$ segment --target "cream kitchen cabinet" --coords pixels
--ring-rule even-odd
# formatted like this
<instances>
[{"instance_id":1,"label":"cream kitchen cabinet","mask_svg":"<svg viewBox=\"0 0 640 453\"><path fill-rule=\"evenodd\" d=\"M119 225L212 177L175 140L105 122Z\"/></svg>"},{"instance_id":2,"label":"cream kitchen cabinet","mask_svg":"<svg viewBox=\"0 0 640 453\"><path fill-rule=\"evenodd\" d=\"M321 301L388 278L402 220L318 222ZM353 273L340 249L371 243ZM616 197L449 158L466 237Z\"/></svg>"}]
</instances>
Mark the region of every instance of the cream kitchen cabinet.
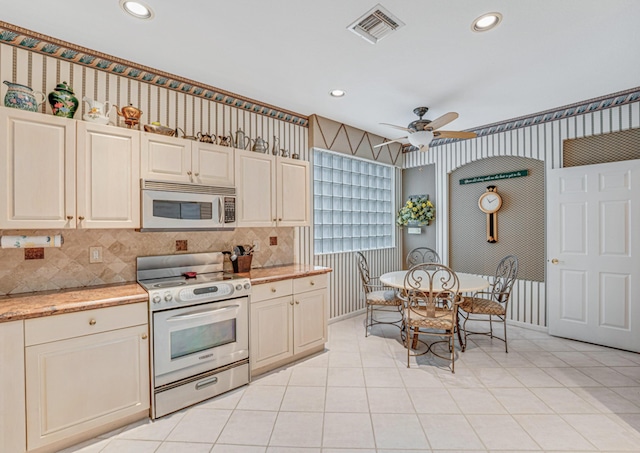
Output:
<instances>
[{"instance_id":1,"label":"cream kitchen cabinet","mask_svg":"<svg viewBox=\"0 0 640 453\"><path fill-rule=\"evenodd\" d=\"M23 320L0 323L0 452L23 453L26 449L26 435L25 420L26 416L25 405L24 366L24 331Z\"/></svg>"},{"instance_id":2,"label":"cream kitchen cabinet","mask_svg":"<svg viewBox=\"0 0 640 453\"><path fill-rule=\"evenodd\" d=\"M140 226L139 151L139 132L111 126L106 126L9 108L0 108L0 122L7 134L0 141L0 173L3 177L6 190L0 198L0 229L62 229L85 228L135 228Z\"/></svg>"},{"instance_id":3,"label":"cream kitchen cabinet","mask_svg":"<svg viewBox=\"0 0 640 453\"><path fill-rule=\"evenodd\" d=\"M31 450L48 447L55 448L79 441L88 436L148 416L150 403L149 382L149 346L146 302L25 320L25 343L27 448Z\"/></svg>"},{"instance_id":4,"label":"cream kitchen cabinet","mask_svg":"<svg viewBox=\"0 0 640 453\"><path fill-rule=\"evenodd\" d=\"M0 184L4 184L0 200L0 229L52 229L75 228L76 206L76 187L75 180L76 124L75 120L10 108L0 108L0 130L4 132L0 142Z\"/></svg>"},{"instance_id":5,"label":"cream kitchen cabinet","mask_svg":"<svg viewBox=\"0 0 640 453\"><path fill-rule=\"evenodd\" d=\"M190 140L164 136L145 132L142 136L141 154L142 178L146 179L228 186L234 185L234 167L233 148Z\"/></svg>"},{"instance_id":6,"label":"cream kitchen cabinet","mask_svg":"<svg viewBox=\"0 0 640 453\"><path fill-rule=\"evenodd\" d=\"M284 158L248 151L236 150L235 157L235 179L238 192L238 204L237 208L238 226L243 227L288 226L308 226L310 222L310 193L309 162Z\"/></svg>"},{"instance_id":7,"label":"cream kitchen cabinet","mask_svg":"<svg viewBox=\"0 0 640 453\"><path fill-rule=\"evenodd\" d=\"M251 346L250 353L252 374L256 375L318 351L322 350L327 340L328 307L327 302L327 275L323 274L314 276L255 285L252 290L250 315L251 319Z\"/></svg>"}]
</instances>

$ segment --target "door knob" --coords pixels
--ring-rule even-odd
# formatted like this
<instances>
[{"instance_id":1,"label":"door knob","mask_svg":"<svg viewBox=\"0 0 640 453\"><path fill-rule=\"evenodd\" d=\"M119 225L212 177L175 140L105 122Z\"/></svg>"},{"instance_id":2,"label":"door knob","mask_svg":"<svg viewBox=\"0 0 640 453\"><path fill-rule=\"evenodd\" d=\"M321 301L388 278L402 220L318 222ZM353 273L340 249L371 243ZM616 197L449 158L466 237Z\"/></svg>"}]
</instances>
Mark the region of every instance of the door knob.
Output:
<instances>
[{"instance_id":1,"label":"door knob","mask_svg":"<svg viewBox=\"0 0 640 453\"><path fill-rule=\"evenodd\" d=\"M559 260L555 258L554 257L551 261L551 263L555 265L559 263Z\"/></svg>"}]
</instances>

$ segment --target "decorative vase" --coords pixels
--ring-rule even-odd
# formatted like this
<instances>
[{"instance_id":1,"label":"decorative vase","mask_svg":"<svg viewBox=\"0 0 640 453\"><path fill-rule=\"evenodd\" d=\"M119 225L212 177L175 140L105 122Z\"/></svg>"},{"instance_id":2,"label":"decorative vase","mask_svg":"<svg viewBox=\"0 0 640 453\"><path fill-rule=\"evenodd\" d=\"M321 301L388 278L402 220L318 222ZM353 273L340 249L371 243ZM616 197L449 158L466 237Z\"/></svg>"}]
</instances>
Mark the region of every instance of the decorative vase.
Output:
<instances>
[{"instance_id":1,"label":"decorative vase","mask_svg":"<svg viewBox=\"0 0 640 453\"><path fill-rule=\"evenodd\" d=\"M74 95L72 88L65 82L63 82L58 84L54 90L47 96L54 115L63 117L72 118L77 110L79 103L78 99Z\"/></svg>"},{"instance_id":2,"label":"decorative vase","mask_svg":"<svg viewBox=\"0 0 640 453\"><path fill-rule=\"evenodd\" d=\"M39 94L42 98L40 103L44 102L45 97L43 93L38 91L33 91L30 87L23 85L14 83L7 81L2 82L7 85L8 89L4 99L4 105L7 107L15 108L28 111L37 112L39 103L36 101L35 94Z\"/></svg>"}]
</instances>

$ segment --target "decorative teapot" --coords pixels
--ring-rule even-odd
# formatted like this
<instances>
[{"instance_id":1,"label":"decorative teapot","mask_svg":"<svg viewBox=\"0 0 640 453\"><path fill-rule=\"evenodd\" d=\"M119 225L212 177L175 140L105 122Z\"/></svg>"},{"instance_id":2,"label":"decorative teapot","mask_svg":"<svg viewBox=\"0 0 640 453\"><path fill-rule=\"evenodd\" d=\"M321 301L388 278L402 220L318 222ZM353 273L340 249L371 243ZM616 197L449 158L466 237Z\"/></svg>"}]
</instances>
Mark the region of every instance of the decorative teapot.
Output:
<instances>
[{"instance_id":1,"label":"decorative teapot","mask_svg":"<svg viewBox=\"0 0 640 453\"><path fill-rule=\"evenodd\" d=\"M269 143L261 138L262 137L258 137L254 140L251 140L254 144L252 148L252 151L263 153L267 151L269 147Z\"/></svg>"},{"instance_id":2,"label":"decorative teapot","mask_svg":"<svg viewBox=\"0 0 640 453\"><path fill-rule=\"evenodd\" d=\"M275 156L277 156L279 151L277 145L278 138L274 135L273 137L272 148L272 154Z\"/></svg>"},{"instance_id":3,"label":"decorative teapot","mask_svg":"<svg viewBox=\"0 0 640 453\"><path fill-rule=\"evenodd\" d=\"M215 143L216 139L216 135L207 133L198 132L197 134L197 138L198 138L200 142L207 143Z\"/></svg>"},{"instance_id":4,"label":"decorative teapot","mask_svg":"<svg viewBox=\"0 0 640 453\"><path fill-rule=\"evenodd\" d=\"M218 139L218 143L220 146L224 146L227 147L231 146L231 141L230 137L226 136L219 136Z\"/></svg>"},{"instance_id":5,"label":"decorative teapot","mask_svg":"<svg viewBox=\"0 0 640 453\"><path fill-rule=\"evenodd\" d=\"M246 149L251 143L251 139L239 128L236 132L235 136L235 140L233 140L233 135L234 134L230 133L231 141L231 146L240 149Z\"/></svg>"},{"instance_id":6,"label":"decorative teapot","mask_svg":"<svg viewBox=\"0 0 640 453\"><path fill-rule=\"evenodd\" d=\"M8 89L5 95L4 104L6 107L17 108L23 110L35 112L37 111L39 106L45 99L45 94L39 91L33 91L30 87L23 85L14 83L7 81L2 82L7 85ZM42 96L40 103L36 102L35 94Z\"/></svg>"},{"instance_id":7,"label":"decorative teapot","mask_svg":"<svg viewBox=\"0 0 640 453\"><path fill-rule=\"evenodd\" d=\"M97 101L84 96L82 100L88 104L89 108L88 112L83 115L83 120L96 123L103 124L108 124L109 120L109 115L111 110L111 106L108 101L102 102Z\"/></svg>"},{"instance_id":8,"label":"decorative teapot","mask_svg":"<svg viewBox=\"0 0 640 453\"><path fill-rule=\"evenodd\" d=\"M180 138L191 140L198 140L198 136L194 135L186 135L186 133L182 128L178 127L176 129L176 137L180 137L179 136L178 130L179 131L182 133L182 137Z\"/></svg>"},{"instance_id":9,"label":"decorative teapot","mask_svg":"<svg viewBox=\"0 0 640 453\"><path fill-rule=\"evenodd\" d=\"M124 117L124 121L127 126L131 128L137 125L141 116L143 112L131 104L127 105L120 110L117 105L112 106L115 108L118 115Z\"/></svg>"}]
</instances>

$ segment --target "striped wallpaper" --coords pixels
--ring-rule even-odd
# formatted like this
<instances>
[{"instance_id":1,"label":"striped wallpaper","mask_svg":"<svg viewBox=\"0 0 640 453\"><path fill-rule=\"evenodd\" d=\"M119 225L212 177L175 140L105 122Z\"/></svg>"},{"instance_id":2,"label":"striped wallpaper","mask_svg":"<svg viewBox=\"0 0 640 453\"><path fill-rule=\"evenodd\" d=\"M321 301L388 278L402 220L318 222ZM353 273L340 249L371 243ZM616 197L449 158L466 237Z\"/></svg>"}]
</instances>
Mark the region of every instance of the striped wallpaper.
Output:
<instances>
[{"instance_id":1,"label":"striped wallpaper","mask_svg":"<svg viewBox=\"0 0 640 453\"><path fill-rule=\"evenodd\" d=\"M429 164L435 164L436 184L435 205L440 207L440 212L449 212L449 176L452 171L470 162L489 157L500 156L520 156L544 161L546 170L562 167L562 156L563 140L584 137L640 127L640 103L635 93L623 96L617 93L611 99L626 98L631 100L617 104L605 98L599 98L597 103L600 107L581 109L581 105L563 107L562 111L571 113L560 115L558 119L554 119L553 112L544 112L531 116L531 122L526 119L519 119L518 124L499 131L499 127L495 127L496 132L483 134L477 138L438 144L425 153L417 151L406 153L404 159L404 168L411 168ZM514 288L509 317L514 322L545 328L547 324L546 317L546 299L544 282L519 280ZM437 226L436 243L444 262L449 262L449 232L446 218L439 215L436 219ZM586 101L584 105L593 105L597 102ZM543 119L536 123L535 118Z\"/></svg>"}]
</instances>

